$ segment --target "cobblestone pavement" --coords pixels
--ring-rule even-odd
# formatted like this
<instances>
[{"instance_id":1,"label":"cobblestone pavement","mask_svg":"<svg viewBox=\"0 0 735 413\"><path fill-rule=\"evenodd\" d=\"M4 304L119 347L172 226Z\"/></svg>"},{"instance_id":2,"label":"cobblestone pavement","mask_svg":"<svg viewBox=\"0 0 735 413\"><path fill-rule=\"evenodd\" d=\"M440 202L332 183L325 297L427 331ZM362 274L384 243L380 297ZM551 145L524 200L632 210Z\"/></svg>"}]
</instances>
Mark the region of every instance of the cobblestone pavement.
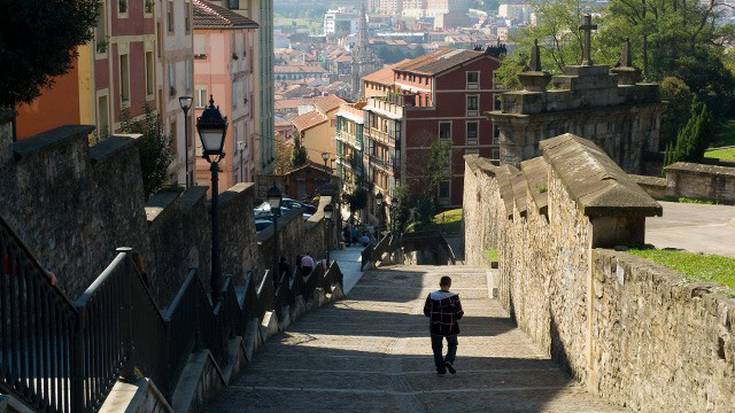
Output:
<instances>
[{"instance_id":1,"label":"cobblestone pavement","mask_svg":"<svg viewBox=\"0 0 735 413\"><path fill-rule=\"evenodd\" d=\"M270 340L243 373L208 408L208 412L613 412L624 411L609 406L584 391L532 344L526 335L513 325L496 302L487 298L485 270L464 267L392 267L366 273L347 299L334 305L306 315L285 333ZM428 335L428 321L421 313L426 295L437 288L439 277L446 274L452 275L454 280L452 290L460 294L466 314L461 323L456 376L439 377L435 374Z\"/></svg>"}]
</instances>

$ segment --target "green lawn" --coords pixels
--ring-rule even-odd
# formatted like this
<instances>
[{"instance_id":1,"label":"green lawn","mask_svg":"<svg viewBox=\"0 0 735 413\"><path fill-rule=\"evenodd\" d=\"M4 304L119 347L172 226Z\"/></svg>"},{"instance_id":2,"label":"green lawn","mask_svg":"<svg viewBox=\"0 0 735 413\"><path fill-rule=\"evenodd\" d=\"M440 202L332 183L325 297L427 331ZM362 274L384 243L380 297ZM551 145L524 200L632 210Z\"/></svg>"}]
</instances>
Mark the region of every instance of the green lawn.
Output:
<instances>
[{"instance_id":1,"label":"green lawn","mask_svg":"<svg viewBox=\"0 0 735 413\"><path fill-rule=\"evenodd\" d=\"M457 209L453 210L449 210L435 215L431 224L422 226L419 230L424 231L438 231L446 235L460 235L461 233L462 209Z\"/></svg>"},{"instance_id":2,"label":"green lawn","mask_svg":"<svg viewBox=\"0 0 735 413\"><path fill-rule=\"evenodd\" d=\"M496 249L488 249L490 250L486 250L485 252L487 259L491 262L498 262L498 254Z\"/></svg>"},{"instance_id":3,"label":"green lawn","mask_svg":"<svg viewBox=\"0 0 735 413\"><path fill-rule=\"evenodd\" d=\"M682 273L692 280L699 281L706 281L715 283L729 287L735 294L735 258L712 255L699 254L684 251L652 249L634 249L627 251L633 255L648 259L652 261L678 271Z\"/></svg>"},{"instance_id":4,"label":"green lawn","mask_svg":"<svg viewBox=\"0 0 735 413\"><path fill-rule=\"evenodd\" d=\"M728 149L712 150L705 152L705 157L709 158L713 158L730 161L735 161L735 148L730 148Z\"/></svg>"}]
</instances>

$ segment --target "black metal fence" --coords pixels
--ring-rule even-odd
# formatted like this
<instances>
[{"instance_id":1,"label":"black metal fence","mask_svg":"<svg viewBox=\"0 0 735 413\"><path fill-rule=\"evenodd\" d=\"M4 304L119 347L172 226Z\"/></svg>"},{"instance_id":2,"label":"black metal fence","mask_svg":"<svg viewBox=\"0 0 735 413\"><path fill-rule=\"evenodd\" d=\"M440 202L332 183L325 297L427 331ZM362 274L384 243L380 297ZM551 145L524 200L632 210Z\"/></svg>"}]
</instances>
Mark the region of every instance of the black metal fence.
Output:
<instances>
[{"instance_id":1,"label":"black metal fence","mask_svg":"<svg viewBox=\"0 0 735 413\"><path fill-rule=\"evenodd\" d=\"M327 269L320 265L307 276L281 274L276 283L268 271L257 283L252 273L244 285L236 287L229 276L225 281L221 299L214 304L195 269L191 271L169 307L163 311L158 307L137 256L130 249L120 249L114 260L73 304L52 282L53 276L46 272L0 218L0 379L0 392L12 394L35 409L53 412L93 412L98 410L119 377L134 379L141 374L152 379L169 400L180 375L192 351L208 349L221 367L228 362L226 348L229 339L243 335L251 319L261 321L266 312L272 310L279 312L299 296L309 301L318 287L329 293L342 286L342 274L336 262Z\"/></svg>"}]
</instances>

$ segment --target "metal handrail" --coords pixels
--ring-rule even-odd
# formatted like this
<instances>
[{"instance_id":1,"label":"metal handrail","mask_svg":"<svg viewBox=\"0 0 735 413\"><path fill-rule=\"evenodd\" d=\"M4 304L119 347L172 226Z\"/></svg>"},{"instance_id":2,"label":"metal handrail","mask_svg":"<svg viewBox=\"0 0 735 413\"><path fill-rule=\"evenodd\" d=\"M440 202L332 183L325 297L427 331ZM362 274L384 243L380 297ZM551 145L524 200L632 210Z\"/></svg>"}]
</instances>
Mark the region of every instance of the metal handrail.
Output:
<instances>
[{"instance_id":1,"label":"metal handrail","mask_svg":"<svg viewBox=\"0 0 735 413\"><path fill-rule=\"evenodd\" d=\"M244 335L250 320L262 321L264 313L291 301L298 295L311 300L317 287L330 294L343 285L343 276L336 261L326 271L320 265L306 276L295 276L290 283L282 276L276 289L271 272L266 272L256 287L252 272L242 286L235 287L231 277L226 277L220 302L213 303L204 283L196 270L190 270L168 309L160 310L134 251L121 248L111 263L72 304L59 289L50 284L45 271L0 218L0 368L0 390L14 395L34 409L53 412L93 412L99 409L119 377L134 379L140 374L150 377L169 400L192 351L207 349L219 365L227 363L227 340ZM237 293L240 288L245 289L243 298Z\"/></svg>"}]
</instances>

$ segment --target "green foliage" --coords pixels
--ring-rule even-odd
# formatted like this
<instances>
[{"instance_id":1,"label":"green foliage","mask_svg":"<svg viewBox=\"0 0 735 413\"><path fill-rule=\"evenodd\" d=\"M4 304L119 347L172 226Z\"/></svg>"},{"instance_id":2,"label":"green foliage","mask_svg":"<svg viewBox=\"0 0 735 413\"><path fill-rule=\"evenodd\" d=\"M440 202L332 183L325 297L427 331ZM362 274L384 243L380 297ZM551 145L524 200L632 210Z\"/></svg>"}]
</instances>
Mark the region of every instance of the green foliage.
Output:
<instances>
[{"instance_id":1,"label":"green foliage","mask_svg":"<svg viewBox=\"0 0 735 413\"><path fill-rule=\"evenodd\" d=\"M713 121L711 113L706 105L698 100L695 96L692 100L689 119L686 124L678 133L675 143L670 143L665 152L664 166L672 164L679 161L692 162L700 162L708 145L708 140L712 135L713 125Z\"/></svg>"},{"instance_id":2,"label":"green foliage","mask_svg":"<svg viewBox=\"0 0 735 413\"><path fill-rule=\"evenodd\" d=\"M670 144L675 142L678 131L684 127L690 116L690 111L693 95L690 89L682 79L672 76L667 76L660 82L660 88L661 98L667 102L667 109L662 116L661 123L660 148L666 148Z\"/></svg>"},{"instance_id":3,"label":"green foliage","mask_svg":"<svg viewBox=\"0 0 735 413\"><path fill-rule=\"evenodd\" d=\"M7 107L11 108L20 103L29 103L39 96L42 89L53 85L53 77L61 75L69 71L77 55L76 47L91 40L97 17L97 0L68 0L60 1L38 0L9 1L5 0L0 8L5 16L0 27L0 71L0 107Z\"/></svg>"},{"instance_id":4,"label":"green foliage","mask_svg":"<svg viewBox=\"0 0 735 413\"><path fill-rule=\"evenodd\" d=\"M499 257L496 249L490 249L485 251L486 256L489 262L498 262Z\"/></svg>"},{"instance_id":5,"label":"green foliage","mask_svg":"<svg viewBox=\"0 0 735 413\"><path fill-rule=\"evenodd\" d=\"M423 175L426 177L426 184L424 187L424 193L428 198L435 199L437 196L439 186L447 177L449 166L449 159L451 148L451 142L438 140L434 140L430 147L428 157L424 165Z\"/></svg>"},{"instance_id":6,"label":"green foliage","mask_svg":"<svg viewBox=\"0 0 735 413\"><path fill-rule=\"evenodd\" d=\"M349 206L351 214L364 209L367 205L368 198L367 193L363 188L357 188L350 194L344 195L344 200Z\"/></svg>"},{"instance_id":7,"label":"green foliage","mask_svg":"<svg viewBox=\"0 0 735 413\"><path fill-rule=\"evenodd\" d=\"M635 249L627 252L633 255L648 259L682 273L692 280L699 281L704 281L716 283L730 288L735 290L735 258L711 255L698 254L684 251L652 249Z\"/></svg>"},{"instance_id":8,"label":"green foliage","mask_svg":"<svg viewBox=\"0 0 735 413\"><path fill-rule=\"evenodd\" d=\"M436 212L436 205L433 198L429 196L419 196L414 199L416 213L417 225L421 226L429 224L433 222L433 219Z\"/></svg>"},{"instance_id":9,"label":"green foliage","mask_svg":"<svg viewBox=\"0 0 735 413\"><path fill-rule=\"evenodd\" d=\"M301 144L301 139L297 137L295 140L295 145L291 157L291 166L294 168L301 166L307 163L308 159L308 155L306 147Z\"/></svg>"},{"instance_id":10,"label":"green foliage","mask_svg":"<svg viewBox=\"0 0 735 413\"><path fill-rule=\"evenodd\" d=\"M392 230L395 233L403 234L410 223L411 213L411 205L409 191L408 187L404 186L397 186L394 190L392 202L395 207L391 212Z\"/></svg>"},{"instance_id":11,"label":"green foliage","mask_svg":"<svg viewBox=\"0 0 735 413\"><path fill-rule=\"evenodd\" d=\"M143 117L134 121L127 110L123 111L122 116L121 131L127 133L134 133L143 135L136 142L139 148L144 189L146 198L163 188L169 180L168 169L174 159L171 137L165 134L161 120L156 111L151 107L146 105Z\"/></svg>"}]
</instances>

